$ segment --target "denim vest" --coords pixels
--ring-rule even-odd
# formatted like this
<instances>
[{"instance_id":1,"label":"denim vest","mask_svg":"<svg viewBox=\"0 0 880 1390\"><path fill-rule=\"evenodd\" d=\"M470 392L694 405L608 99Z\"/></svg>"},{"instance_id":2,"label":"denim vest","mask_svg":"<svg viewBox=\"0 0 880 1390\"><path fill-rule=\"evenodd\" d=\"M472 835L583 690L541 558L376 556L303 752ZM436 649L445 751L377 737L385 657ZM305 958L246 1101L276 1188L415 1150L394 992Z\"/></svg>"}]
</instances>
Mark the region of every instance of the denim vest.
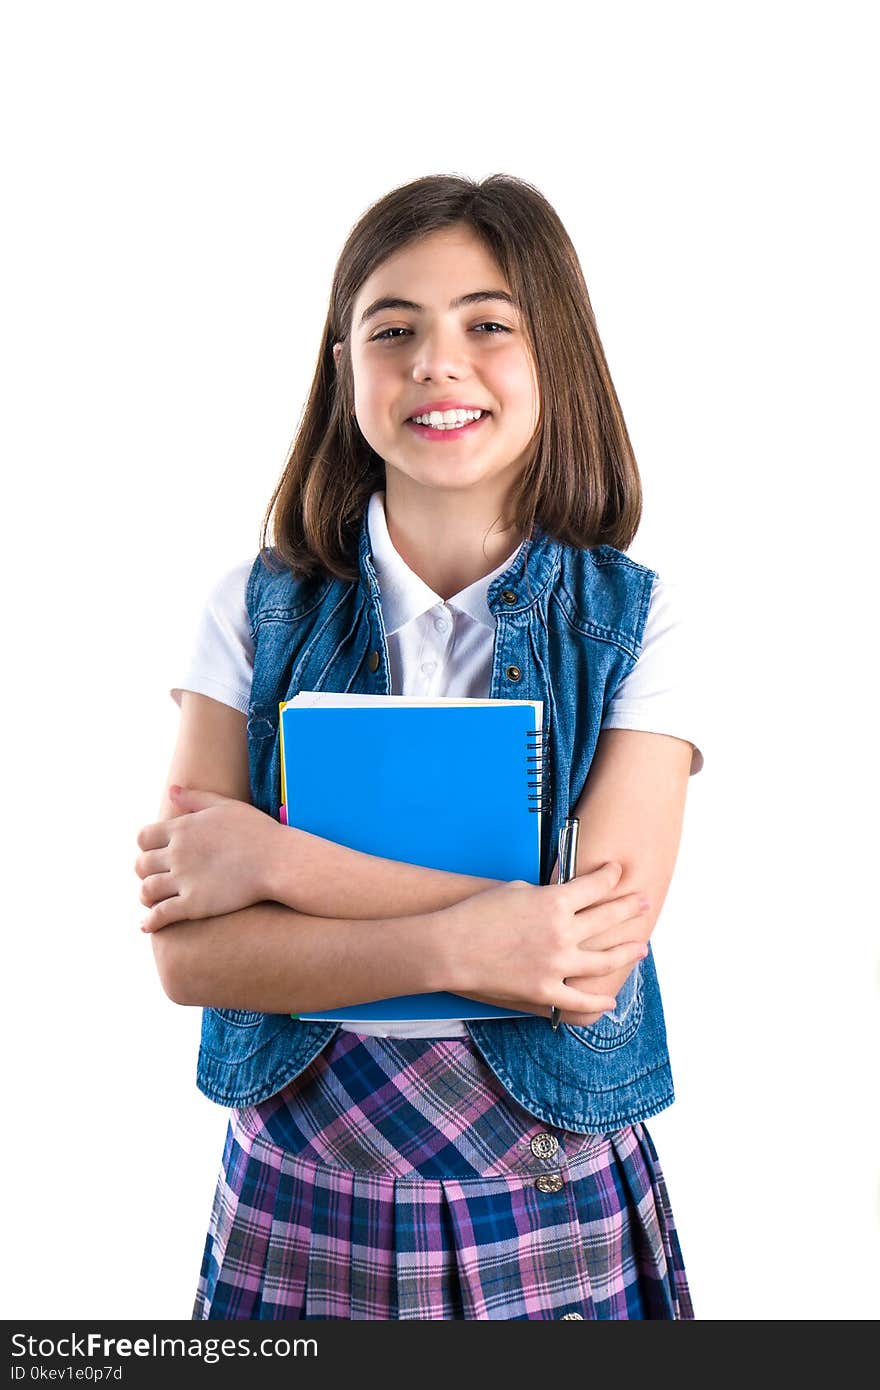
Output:
<instances>
[{"instance_id":1,"label":"denim vest","mask_svg":"<svg viewBox=\"0 0 880 1390\"><path fill-rule=\"evenodd\" d=\"M488 586L487 601L496 621L490 697L543 700L544 772L550 775L542 805L540 883L550 883L560 827L582 793L604 714L617 687L635 665L641 646L655 573L608 544L582 549L555 542L537 524L509 567ZM582 1133L605 1133L652 1116L672 1103L674 1096L662 1004L651 950L616 993L617 1007L586 1028L564 1023L554 1032L548 1018L535 1016L475 1021L465 1024L484 1060L512 1096L531 1114L553 1125ZM255 647L254 670L247 724L252 798L255 805L277 819L280 785L278 704L302 690L391 694L389 667L378 580L371 560L366 509L359 544L359 581L344 581L328 574L295 580L287 569L272 574L257 555L245 594ZM196 1085L210 1099L227 1106L253 1105L273 1095L305 1069L334 1035L339 1022L309 1022L245 1009L203 1009Z\"/></svg>"}]
</instances>

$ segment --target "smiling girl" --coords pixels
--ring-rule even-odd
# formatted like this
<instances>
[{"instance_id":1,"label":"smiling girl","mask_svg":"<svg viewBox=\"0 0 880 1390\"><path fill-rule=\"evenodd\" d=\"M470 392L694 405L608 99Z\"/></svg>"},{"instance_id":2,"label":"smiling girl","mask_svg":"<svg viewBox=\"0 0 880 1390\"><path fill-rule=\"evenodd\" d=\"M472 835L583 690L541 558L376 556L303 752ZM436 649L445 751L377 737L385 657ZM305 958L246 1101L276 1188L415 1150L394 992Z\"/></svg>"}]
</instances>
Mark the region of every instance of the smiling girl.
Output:
<instances>
[{"instance_id":1,"label":"smiling girl","mask_svg":"<svg viewBox=\"0 0 880 1390\"><path fill-rule=\"evenodd\" d=\"M665 1182L645 1121L674 1100L661 1000L649 941L674 871L689 775L703 765L690 728L674 587L625 555L641 516L640 480L575 251L556 213L533 186L500 174L482 181L434 175L397 188L368 209L350 233L336 267L315 377L295 444L265 516L259 553L216 584L200 623L190 670L173 693L181 706L180 731L158 820L140 830L136 866L160 979L172 1001L203 1008L197 1085L231 1113L193 1310L195 1319L692 1319L692 1305ZM399 695L542 699L554 800L543 809L541 885L483 879L376 858L278 823L278 704L304 689ZM480 1021L348 1025L289 1017L376 998L446 989L529 1015ZM576 878L559 885L552 847L567 814L582 822Z\"/></svg>"}]
</instances>

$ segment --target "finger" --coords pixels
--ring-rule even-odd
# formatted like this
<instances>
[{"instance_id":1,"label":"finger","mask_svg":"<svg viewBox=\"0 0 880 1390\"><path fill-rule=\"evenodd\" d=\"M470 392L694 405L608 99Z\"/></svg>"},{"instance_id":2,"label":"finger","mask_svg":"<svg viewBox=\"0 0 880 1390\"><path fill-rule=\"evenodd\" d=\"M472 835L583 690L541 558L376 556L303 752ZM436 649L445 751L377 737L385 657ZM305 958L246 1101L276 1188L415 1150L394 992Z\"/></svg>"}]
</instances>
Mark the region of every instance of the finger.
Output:
<instances>
[{"instance_id":1,"label":"finger","mask_svg":"<svg viewBox=\"0 0 880 1390\"><path fill-rule=\"evenodd\" d=\"M169 872L150 875L143 881L140 894L140 901L146 906L150 907L178 893L178 888L173 875Z\"/></svg>"},{"instance_id":2,"label":"finger","mask_svg":"<svg viewBox=\"0 0 880 1390\"><path fill-rule=\"evenodd\" d=\"M630 917L624 922L617 922L608 927L603 927L598 931L585 931L584 938L581 943L589 951L604 951L609 947L618 947L628 941L642 941L646 945L651 938L652 923L650 912L639 912L638 917Z\"/></svg>"},{"instance_id":3,"label":"finger","mask_svg":"<svg viewBox=\"0 0 880 1390\"><path fill-rule=\"evenodd\" d=\"M599 977L612 973L629 965L633 965L647 955L647 947L640 942L612 947L598 951L594 950L582 951L582 960L578 966L578 972L593 977Z\"/></svg>"},{"instance_id":4,"label":"finger","mask_svg":"<svg viewBox=\"0 0 880 1390\"><path fill-rule=\"evenodd\" d=\"M186 920L186 912L181 899L177 897L170 897L155 905L141 924L141 930L148 933L152 933L176 922Z\"/></svg>"},{"instance_id":5,"label":"finger","mask_svg":"<svg viewBox=\"0 0 880 1390\"><path fill-rule=\"evenodd\" d=\"M558 886L560 891L573 899L573 910L577 910L608 897L620 880L622 873L622 866L616 862L608 862L587 873L578 875L565 883Z\"/></svg>"},{"instance_id":6,"label":"finger","mask_svg":"<svg viewBox=\"0 0 880 1390\"><path fill-rule=\"evenodd\" d=\"M137 846L143 851L150 851L167 845L169 841L167 820L159 822L152 823L142 828L137 837Z\"/></svg>"},{"instance_id":7,"label":"finger","mask_svg":"<svg viewBox=\"0 0 880 1390\"><path fill-rule=\"evenodd\" d=\"M603 951L611 947L639 943L647 945L650 935L650 915L646 912L641 912L637 919L627 919L595 931L589 930L587 921L580 919L581 937L578 943L579 948L583 950Z\"/></svg>"},{"instance_id":8,"label":"finger","mask_svg":"<svg viewBox=\"0 0 880 1390\"><path fill-rule=\"evenodd\" d=\"M563 982L555 991L556 996L552 1002L558 1008L567 1012L583 1013L600 1012L616 1008L616 998L606 992L586 992Z\"/></svg>"},{"instance_id":9,"label":"finger","mask_svg":"<svg viewBox=\"0 0 880 1390\"><path fill-rule=\"evenodd\" d=\"M137 875L144 880L149 875L168 871L170 867L170 851L167 846L156 850L149 851L140 855L136 858L134 867Z\"/></svg>"},{"instance_id":10,"label":"finger","mask_svg":"<svg viewBox=\"0 0 880 1390\"><path fill-rule=\"evenodd\" d=\"M597 931L604 931L609 927L644 917L651 906L641 892L634 891L616 898L594 904L592 908L588 907L579 909L580 914L590 913L589 921L595 924Z\"/></svg>"}]
</instances>

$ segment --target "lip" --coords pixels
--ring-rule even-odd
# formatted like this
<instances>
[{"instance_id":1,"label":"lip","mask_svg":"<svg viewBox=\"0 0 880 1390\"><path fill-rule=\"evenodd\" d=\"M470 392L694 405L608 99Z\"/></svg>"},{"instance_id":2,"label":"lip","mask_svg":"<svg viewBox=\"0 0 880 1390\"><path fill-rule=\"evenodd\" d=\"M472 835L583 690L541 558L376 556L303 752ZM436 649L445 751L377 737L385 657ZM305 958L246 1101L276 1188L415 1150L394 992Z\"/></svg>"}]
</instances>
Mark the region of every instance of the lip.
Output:
<instances>
[{"instance_id":1,"label":"lip","mask_svg":"<svg viewBox=\"0 0 880 1390\"><path fill-rule=\"evenodd\" d=\"M459 439L466 433L479 429L487 419L491 417L490 412L482 413L477 419L468 422L459 428L442 430L434 429L428 426L418 424L411 420L405 422L406 427L421 437L436 443L453 441Z\"/></svg>"},{"instance_id":2,"label":"lip","mask_svg":"<svg viewBox=\"0 0 880 1390\"><path fill-rule=\"evenodd\" d=\"M492 413L476 403L470 403L449 398L423 404L415 408L407 418L408 422L415 415L426 414L433 410L442 411L453 409L480 410L487 414Z\"/></svg>"}]
</instances>

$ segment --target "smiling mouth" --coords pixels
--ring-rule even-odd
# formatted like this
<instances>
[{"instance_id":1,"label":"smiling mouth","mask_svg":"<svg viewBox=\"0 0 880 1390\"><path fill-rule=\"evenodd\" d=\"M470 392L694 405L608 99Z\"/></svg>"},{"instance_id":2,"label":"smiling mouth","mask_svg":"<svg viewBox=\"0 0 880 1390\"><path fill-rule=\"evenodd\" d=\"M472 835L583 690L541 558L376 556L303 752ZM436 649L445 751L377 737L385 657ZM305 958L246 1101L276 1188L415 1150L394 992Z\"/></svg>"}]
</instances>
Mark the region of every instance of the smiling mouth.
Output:
<instances>
[{"instance_id":1,"label":"smiling mouth","mask_svg":"<svg viewBox=\"0 0 880 1390\"><path fill-rule=\"evenodd\" d=\"M479 428L483 421L491 417L491 412L482 411L473 418L450 422L443 421L432 424L424 423L424 416L421 420L411 417L404 423L421 437L439 442L460 438L465 434Z\"/></svg>"}]
</instances>

